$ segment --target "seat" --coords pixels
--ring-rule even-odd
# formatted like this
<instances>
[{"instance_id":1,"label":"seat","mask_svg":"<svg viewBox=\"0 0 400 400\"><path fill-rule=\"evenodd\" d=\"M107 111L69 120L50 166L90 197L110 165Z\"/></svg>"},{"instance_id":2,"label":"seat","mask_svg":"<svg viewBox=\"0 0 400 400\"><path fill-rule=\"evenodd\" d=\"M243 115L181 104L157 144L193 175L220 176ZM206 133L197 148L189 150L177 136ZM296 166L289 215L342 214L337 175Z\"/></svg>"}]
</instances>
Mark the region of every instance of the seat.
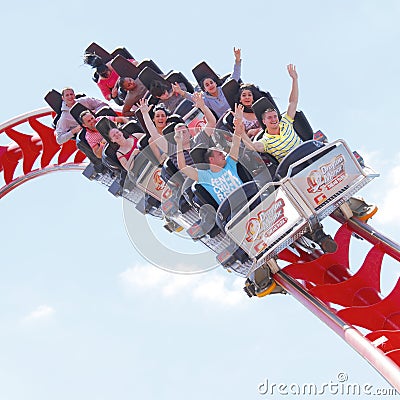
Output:
<instances>
[{"instance_id":1,"label":"seat","mask_svg":"<svg viewBox=\"0 0 400 400\"><path fill-rule=\"evenodd\" d=\"M96 124L96 128L102 136L107 142L111 143L109 136L109 131L112 129L117 128L117 125L112 121L105 117L102 117Z\"/></svg>"},{"instance_id":2,"label":"seat","mask_svg":"<svg viewBox=\"0 0 400 400\"><path fill-rule=\"evenodd\" d=\"M86 129L83 128L78 134L76 138L76 145L79 150L83 152L94 166L96 172L105 172L106 168L105 167L102 163L102 160L95 155L92 149L88 143L85 136L86 136Z\"/></svg>"},{"instance_id":3,"label":"seat","mask_svg":"<svg viewBox=\"0 0 400 400\"><path fill-rule=\"evenodd\" d=\"M116 174L121 174L124 169L118 159L116 152L118 150L119 146L114 143L109 143L104 147L102 155L102 161L104 165L105 165Z\"/></svg>"},{"instance_id":4,"label":"seat","mask_svg":"<svg viewBox=\"0 0 400 400\"><path fill-rule=\"evenodd\" d=\"M174 112L174 114L176 114L182 117L182 118L186 116L189 112L193 110L195 107L192 101L188 100L189 99L183 99L175 109Z\"/></svg>"},{"instance_id":5,"label":"seat","mask_svg":"<svg viewBox=\"0 0 400 400\"><path fill-rule=\"evenodd\" d=\"M81 124L81 122L79 116L80 116L82 112L90 110L88 108L81 104L77 102L71 107L70 112L70 113L75 120L80 124Z\"/></svg>"},{"instance_id":6,"label":"seat","mask_svg":"<svg viewBox=\"0 0 400 400\"><path fill-rule=\"evenodd\" d=\"M89 46L85 49L84 54L95 54L100 57L105 64L109 62L113 57L111 54L102 47L93 41Z\"/></svg>"},{"instance_id":7,"label":"seat","mask_svg":"<svg viewBox=\"0 0 400 400\"><path fill-rule=\"evenodd\" d=\"M230 79L223 84L221 88L232 110L234 110L235 103L239 102L239 94L240 84L233 79ZM252 108L258 118L258 116L254 109L254 104L262 98L266 98L269 102L269 106L265 107L262 111L272 106L278 110L278 108L270 93L264 91L253 85L253 89L255 93L253 100L253 104Z\"/></svg>"},{"instance_id":8,"label":"seat","mask_svg":"<svg viewBox=\"0 0 400 400\"><path fill-rule=\"evenodd\" d=\"M156 64L153 60L149 59L145 59L141 61L137 66L140 70L142 70L147 67L150 68L157 73L161 75L163 74L163 72Z\"/></svg>"},{"instance_id":9,"label":"seat","mask_svg":"<svg viewBox=\"0 0 400 400\"><path fill-rule=\"evenodd\" d=\"M111 65L112 67L115 71L120 77L129 77L133 79L137 78L140 72L140 69L129 61L124 57L120 55L118 55L112 60Z\"/></svg>"},{"instance_id":10,"label":"seat","mask_svg":"<svg viewBox=\"0 0 400 400\"><path fill-rule=\"evenodd\" d=\"M123 135L127 138L130 134L131 135L135 133L146 133L146 130L145 130L140 122L136 120L131 120L118 128L125 134Z\"/></svg>"},{"instance_id":11,"label":"seat","mask_svg":"<svg viewBox=\"0 0 400 400\"><path fill-rule=\"evenodd\" d=\"M304 141L313 140L314 133L307 119L302 111L296 111L293 125L296 132L300 137ZM275 109L278 113L279 119L282 117L279 110L271 95L268 93L269 97L262 97L252 104L252 108L264 131L266 127L262 120L262 115L265 110L269 108Z\"/></svg>"},{"instance_id":12,"label":"seat","mask_svg":"<svg viewBox=\"0 0 400 400\"><path fill-rule=\"evenodd\" d=\"M182 83L186 86L186 91L190 93L194 93L194 87L182 73L177 71L171 71L165 78L168 82L173 83Z\"/></svg>"},{"instance_id":13,"label":"seat","mask_svg":"<svg viewBox=\"0 0 400 400\"><path fill-rule=\"evenodd\" d=\"M278 113L279 120L281 117L281 115L279 110L275 102L273 101L272 96L266 97L263 96L253 103L252 108L252 109L256 116L263 130L265 130L266 126L265 125L262 121L262 115L265 110L269 108L271 108L275 109Z\"/></svg>"},{"instance_id":14,"label":"seat","mask_svg":"<svg viewBox=\"0 0 400 400\"><path fill-rule=\"evenodd\" d=\"M235 104L236 101L237 103L238 90L239 92L240 85L236 80L232 79L227 81L221 86L221 88L228 103L231 109L234 110Z\"/></svg>"},{"instance_id":15,"label":"seat","mask_svg":"<svg viewBox=\"0 0 400 400\"><path fill-rule=\"evenodd\" d=\"M198 64L192 69L192 72L196 80L200 87L200 83L205 77L209 77L212 79L217 83L217 86L221 86L223 83L223 81L208 64L204 61L203 61Z\"/></svg>"},{"instance_id":16,"label":"seat","mask_svg":"<svg viewBox=\"0 0 400 400\"><path fill-rule=\"evenodd\" d=\"M108 106L104 106L97 111L95 115L96 117L105 116L117 116L117 114L112 108Z\"/></svg>"},{"instance_id":17,"label":"seat","mask_svg":"<svg viewBox=\"0 0 400 400\"><path fill-rule=\"evenodd\" d=\"M249 201L252 198L259 192L259 189L255 182L251 181L246 183L245 183L240 187L233 191L227 198L222 201L217 210L216 221L219 228L224 231L227 223L231 220L232 216L236 215ZM259 199L254 202L251 205L246 211L246 215L257 206L262 201Z\"/></svg>"},{"instance_id":18,"label":"seat","mask_svg":"<svg viewBox=\"0 0 400 400\"><path fill-rule=\"evenodd\" d=\"M279 180L287 176L288 170L290 166L297 161L309 155L319 149L325 146L320 141L311 140L303 143L289 152L283 159L277 168L274 180L275 181ZM310 158L294 168L292 171L291 176L295 175L308 166L332 150L332 148L329 148L319 154L315 156Z\"/></svg>"},{"instance_id":19,"label":"seat","mask_svg":"<svg viewBox=\"0 0 400 400\"><path fill-rule=\"evenodd\" d=\"M145 68L141 70L138 76L138 77L145 87L149 90L150 90L151 84L153 81L159 81L170 89L167 90L171 90L172 88L171 82L167 81L166 79L149 67L145 67Z\"/></svg>"},{"instance_id":20,"label":"seat","mask_svg":"<svg viewBox=\"0 0 400 400\"><path fill-rule=\"evenodd\" d=\"M53 110L57 115L61 114L62 98L62 97L61 93L60 93L54 89L53 89L47 93L44 98L46 102Z\"/></svg>"},{"instance_id":21,"label":"seat","mask_svg":"<svg viewBox=\"0 0 400 400\"><path fill-rule=\"evenodd\" d=\"M307 119L302 111L296 111L296 112L293 125L294 129L296 132L304 142L306 141L313 140L314 134L313 130Z\"/></svg>"},{"instance_id":22,"label":"seat","mask_svg":"<svg viewBox=\"0 0 400 400\"><path fill-rule=\"evenodd\" d=\"M127 59L134 59L133 55L124 47L119 47L115 49L114 49L111 54L111 57L114 58L117 56L121 56Z\"/></svg>"}]
</instances>

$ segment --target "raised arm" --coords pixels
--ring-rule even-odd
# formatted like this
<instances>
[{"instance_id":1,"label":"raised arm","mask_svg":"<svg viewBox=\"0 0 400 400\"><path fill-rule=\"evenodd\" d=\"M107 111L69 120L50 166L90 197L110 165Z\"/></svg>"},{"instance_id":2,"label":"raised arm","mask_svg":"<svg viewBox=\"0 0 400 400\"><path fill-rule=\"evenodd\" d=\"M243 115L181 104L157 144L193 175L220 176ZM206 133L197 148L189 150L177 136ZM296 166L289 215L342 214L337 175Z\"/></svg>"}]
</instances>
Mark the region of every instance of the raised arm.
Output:
<instances>
[{"instance_id":1,"label":"raised arm","mask_svg":"<svg viewBox=\"0 0 400 400\"><path fill-rule=\"evenodd\" d=\"M291 64L290 63L287 67L287 69L289 74L292 79L292 85L291 92L289 98L289 103L287 113L287 115L293 119L295 115L297 107L299 94L298 85L298 74L297 74L295 65Z\"/></svg>"},{"instance_id":2,"label":"raised arm","mask_svg":"<svg viewBox=\"0 0 400 400\"><path fill-rule=\"evenodd\" d=\"M245 146L249 149L253 151L262 152L264 151L264 146L261 142L255 141L257 142L253 142L249 137L245 131L243 123L243 107L240 103L239 105L235 104L235 112L230 111L234 116L234 121L235 131L240 134L242 140ZM239 122L240 124L242 126L239 126ZM238 127L238 129L235 128Z\"/></svg>"},{"instance_id":3,"label":"raised arm","mask_svg":"<svg viewBox=\"0 0 400 400\"><path fill-rule=\"evenodd\" d=\"M233 71L231 75L231 78L237 81L241 80L240 79L241 73L241 49L239 48L235 48L234 46L234 54L235 60L234 67Z\"/></svg>"},{"instance_id":4,"label":"raised arm","mask_svg":"<svg viewBox=\"0 0 400 400\"><path fill-rule=\"evenodd\" d=\"M153 122L150 117L149 112L153 106L151 105L149 106L146 99L142 98L137 104L137 106L140 110L142 114L145 124L149 132L151 137L155 140L155 142L164 153L168 153L168 144L164 136L159 133Z\"/></svg>"},{"instance_id":5,"label":"raised arm","mask_svg":"<svg viewBox=\"0 0 400 400\"><path fill-rule=\"evenodd\" d=\"M173 92L178 94L187 99L193 101L193 96L192 94L188 92L183 90L180 86L179 83L176 82L171 84L172 86Z\"/></svg>"},{"instance_id":6,"label":"raised arm","mask_svg":"<svg viewBox=\"0 0 400 400\"><path fill-rule=\"evenodd\" d=\"M215 128L216 124L216 119L214 115L210 109L206 106L203 98L201 92L197 92L193 94L192 98L196 107L200 109L203 113L205 117L206 121L206 126L205 124L206 132L209 136L212 134L212 129Z\"/></svg>"},{"instance_id":7,"label":"raised arm","mask_svg":"<svg viewBox=\"0 0 400 400\"><path fill-rule=\"evenodd\" d=\"M174 137L177 144L177 157L178 167L180 171L193 180L198 181L198 172L196 168L189 166L187 166L183 152L183 137L182 132L178 130L175 134Z\"/></svg>"},{"instance_id":8,"label":"raised arm","mask_svg":"<svg viewBox=\"0 0 400 400\"><path fill-rule=\"evenodd\" d=\"M232 140L232 145L229 154L234 161L238 161L240 145L242 136L245 131L243 123L243 105L239 104L235 104L234 121L233 119L234 127L234 132Z\"/></svg>"}]
</instances>

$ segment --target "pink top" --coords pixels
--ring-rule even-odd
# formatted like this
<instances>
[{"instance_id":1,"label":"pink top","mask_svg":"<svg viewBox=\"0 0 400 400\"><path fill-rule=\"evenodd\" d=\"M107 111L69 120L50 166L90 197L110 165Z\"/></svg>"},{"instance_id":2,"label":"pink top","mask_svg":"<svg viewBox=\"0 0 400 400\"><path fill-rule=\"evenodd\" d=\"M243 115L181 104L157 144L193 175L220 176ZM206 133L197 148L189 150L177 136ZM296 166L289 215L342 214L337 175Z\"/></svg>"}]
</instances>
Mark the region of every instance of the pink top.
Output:
<instances>
[{"instance_id":1,"label":"pink top","mask_svg":"<svg viewBox=\"0 0 400 400\"><path fill-rule=\"evenodd\" d=\"M103 139L104 139L102 135L96 129L92 130L88 128L86 128L86 133L85 137L87 141L91 148L94 148L97 144L98 146ZM116 118L116 117L111 116L107 116L107 120L108 119L114 122L115 122ZM96 121L97 123L101 118L102 117L98 117L97 116Z\"/></svg>"},{"instance_id":2,"label":"pink top","mask_svg":"<svg viewBox=\"0 0 400 400\"><path fill-rule=\"evenodd\" d=\"M117 156L118 158L119 159L125 157L128 161L130 157L134 150L138 148L137 147L138 139L136 137L132 137L134 138L134 142L131 149L127 153L123 153L119 151L117 151L117 153L121 154Z\"/></svg>"},{"instance_id":3,"label":"pink top","mask_svg":"<svg viewBox=\"0 0 400 400\"><path fill-rule=\"evenodd\" d=\"M111 73L109 77L107 78L103 78L99 77L97 84L101 91L103 95L107 100L111 100L111 92L115 85L119 77L119 76L115 71L114 69L110 68L111 69ZM132 64L135 60L133 59L129 59L128 62L129 60Z\"/></svg>"},{"instance_id":4,"label":"pink top","mask_svg":"<svg viewBox=\"0 0 400 400\"><path fill-rule=\"evenodd\" d=\"M100 133L96 130L91 130L87 128L86 129L86 139L91 148L94 148L97 144L98 146L103 139L103 138Z\"/></svg>"}]
</instances>

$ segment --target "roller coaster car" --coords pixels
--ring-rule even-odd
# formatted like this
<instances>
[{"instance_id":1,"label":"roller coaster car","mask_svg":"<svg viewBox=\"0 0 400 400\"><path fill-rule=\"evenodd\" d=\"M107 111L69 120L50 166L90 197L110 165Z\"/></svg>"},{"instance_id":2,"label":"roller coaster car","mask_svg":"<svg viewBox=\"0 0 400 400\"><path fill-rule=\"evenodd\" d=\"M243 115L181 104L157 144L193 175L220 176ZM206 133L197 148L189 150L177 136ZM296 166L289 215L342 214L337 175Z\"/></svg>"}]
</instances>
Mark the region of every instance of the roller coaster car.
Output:
<instances>
[{"instance_id":1,"label":"roller coaster car","mask_svg":"<svg viewBox=\"0 0 400 400\"><path fill-rule=\"evenodd\" d=\"M219 225L234 242L245 251L251 259L258 262L262 260L266 261L274 257L281 251L309 231L311 227L320 222L338 208L365 185L378 175L368 168L362 168L344 141L339 140L327 145L313 141L304 143L289 153L279 165L275 181L267 183L257 194L253 192L249 194L243 189L233 192L220 206L217 212L217 220Z\"/></svg>"}]
</instances>

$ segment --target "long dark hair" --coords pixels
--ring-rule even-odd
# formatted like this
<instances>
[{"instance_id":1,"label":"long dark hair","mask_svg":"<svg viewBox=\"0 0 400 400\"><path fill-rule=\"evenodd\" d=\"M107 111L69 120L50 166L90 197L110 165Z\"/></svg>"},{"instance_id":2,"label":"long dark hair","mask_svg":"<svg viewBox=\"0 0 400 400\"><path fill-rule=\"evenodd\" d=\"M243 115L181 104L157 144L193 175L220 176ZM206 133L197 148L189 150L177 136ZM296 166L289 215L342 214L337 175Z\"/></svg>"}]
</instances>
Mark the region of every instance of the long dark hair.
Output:
<instances>
[{"instance_id":1,"label":"long dark hair","mask_svg":"<svg viewBox=\"0 0 400 400\"><path fill-rule=\"evenodd\" d=\"M84 63L90 65L91 67L96 69L97 76L98 75L104 77L104 75L109 69L107 65L103 62L102 58L97 55L94 53L85 53L84 56Z\"/></svg>"},{"instance_id":2,"label":"long dark hair","mask_svg":"<svg viewBox=\"0 0 400 400\"><path fill-rule=\"evenodd\" d=\"M240 101L241 95L244 90L250 90L253 96L253 104L260 98L267 95L266 94L266 93L253 84L247 83L242 83L239 88L236 99L236 102L242 104ZM244 106L244 112L251 113L253 113L253 110L251 108Z\"/></svg>"}]
</instances>

